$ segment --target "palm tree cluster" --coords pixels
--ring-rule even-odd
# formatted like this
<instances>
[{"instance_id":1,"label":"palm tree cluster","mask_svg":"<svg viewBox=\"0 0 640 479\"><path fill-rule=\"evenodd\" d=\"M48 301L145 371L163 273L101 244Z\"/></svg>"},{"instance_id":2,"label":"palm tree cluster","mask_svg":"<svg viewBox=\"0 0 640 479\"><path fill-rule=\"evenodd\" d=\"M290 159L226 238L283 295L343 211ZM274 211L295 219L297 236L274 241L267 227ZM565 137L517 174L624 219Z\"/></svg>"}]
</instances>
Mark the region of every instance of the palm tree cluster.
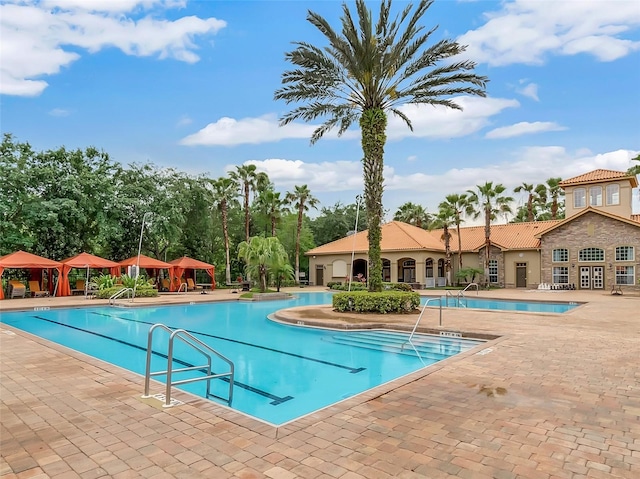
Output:
<instances>
[{"instance_id":1,"label":"palm tree cluster","mask_svg":"<svg viewBox=\"0 0 640 479\"><path fill-rule=\"evenodd\" d=\"M513 190L517 193L527 192L527 200L525 205L519 207L512 222L526 222L560 219L564 217L564 213L560 199L564 195L564 191L560 187L561 178L557 177L552 177L542 184L535 185L524 182Z\"/></svg>"}]
</instances>

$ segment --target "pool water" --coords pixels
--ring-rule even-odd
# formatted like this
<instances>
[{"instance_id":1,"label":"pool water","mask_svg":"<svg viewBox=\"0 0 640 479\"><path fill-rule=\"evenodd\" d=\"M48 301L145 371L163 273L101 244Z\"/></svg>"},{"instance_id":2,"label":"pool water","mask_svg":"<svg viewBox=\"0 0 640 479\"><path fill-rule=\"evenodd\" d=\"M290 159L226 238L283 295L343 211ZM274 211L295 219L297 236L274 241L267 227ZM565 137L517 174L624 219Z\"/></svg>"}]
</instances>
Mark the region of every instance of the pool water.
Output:
<instances>
[{"instance_id":1,"label":"pool water","mask_svg":"<svg viewBox=\"0 0 640 479\"><path fill-rule=\"evenodd\" d=\"M440 296L422 297L423 306L428 299L440 299L443 307L484 309L489 310L517 311L532 312L557 313L564 313L581 305L575 302L554 302L532 301L518 301L502 300L483 298L478 298L467 296L462 297ZM436 301L430 301L429 305L436 307L440 304Z\"/></svg>"},{"instance_id":2,"label":"pool water","mask_svg":"<svg viewBox=\"0 0 640 479\"><path fill-rule=\"evenodd\" d=\"M144 375L149 327L160 322L172 329L183 328L235 363L235 380L232 408L275 425L280 425L480 345L483 341L416 334L411 343L407 343L408 334L386 331L340 331L299 327L280 324L267 319L268 315L280 309L296 306L316 304L331 304L331 293L301 293L291 300L256 302L230 302L134 308L120 308L105 306L76 309L57 309L2 313L0 320L4 323L140 374ZM168 333L157 329L153 339L152 371L167 370ZM176 341L174 352L174 367L204 364L202 356ZM214 378L211 382L211 394L224 398L228 397L229 381ZM206 396L206 380L178 387L201 396ZM213 361L213 370L218 373L227 372L227 364ZM164 386L152 382L151 394L164 393ZM197 373L183 373L187 376L174 375L173 379L183 379ZM158 381L164 382L166 376L157 376ZM143 381L141 377L141 395L143 391Z\"/></svg>"}]
</instances>

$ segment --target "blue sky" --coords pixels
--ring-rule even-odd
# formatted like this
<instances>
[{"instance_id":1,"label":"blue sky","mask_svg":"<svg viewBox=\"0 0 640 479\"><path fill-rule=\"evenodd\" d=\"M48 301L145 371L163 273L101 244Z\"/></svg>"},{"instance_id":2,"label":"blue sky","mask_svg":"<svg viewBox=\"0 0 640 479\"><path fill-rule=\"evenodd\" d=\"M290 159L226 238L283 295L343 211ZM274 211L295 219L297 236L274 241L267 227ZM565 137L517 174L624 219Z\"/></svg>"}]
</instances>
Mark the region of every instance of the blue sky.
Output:
<instances>
[{"instance_id":1,"label":"blue sky","mask_svg":"<svg viewBox=\"0 0 640 479\"><path fill-rule=\"evenodd\" d=\"M0 0L0 121L2 133L9 132L38 149L98 147L122 164L148 162L194 174L205 173L216 178L248 161L269 174L278 191L287 191L306 183L323 206L353 203L362 189L361 151L357 129L339 138L331 133L311 147L309 139L315 125L300 123L278 128L278 118L293 107L272 99L284 72L291 66L284 61L295 40L325 46L323 38L306 20L307 9L319 13L337 26L342 10L342 1L30 0ZM463 112L423 106L404 109L414 124L414 133L396 119L390 118L386 151L384 206L390 216L406 200L421 204L433 213L446 194L460 193L486 181L499 182L512 189L523 182L540 183L553 176L568 178L596 168L626 170L640 150L640 2L621 0L436 1L424 18L424 27L439 25L433 39L452 38L468 46L465 57L479 63L475 72L490 77L486 98L457 98ZM395 0L395 9L408 3ZM640 213L636 194L633 208ZM371 2L375 14L380 3ZM513 194L521 205L521 195Z\"/></svg>"}]
</instances>

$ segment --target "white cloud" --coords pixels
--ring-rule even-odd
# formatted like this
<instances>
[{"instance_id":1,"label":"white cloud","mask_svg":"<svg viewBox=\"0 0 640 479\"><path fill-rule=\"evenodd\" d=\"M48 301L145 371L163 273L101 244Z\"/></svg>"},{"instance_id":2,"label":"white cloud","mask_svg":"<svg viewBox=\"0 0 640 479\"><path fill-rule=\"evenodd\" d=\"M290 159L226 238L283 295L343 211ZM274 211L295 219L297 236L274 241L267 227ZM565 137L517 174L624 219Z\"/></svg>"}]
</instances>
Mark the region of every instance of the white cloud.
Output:
<instances>
[{"instance_id":1,"label":"white cloud","mask_svg":"<svg viewBox=\"0 0 640 479\"><path fill-rule=\"evenodd\" d=\"M185 126L190 125L193 121L190 117L186 115L182 115L179 119L176 124L177 127L181 127Z\"/></svg>"},{"instance_id":2,"label":"white cloud","mask_svg":"<svg viewBox=\"0 0 640 479\"><path fill-rule=\"evenodd\" d=\"M414 162L419 158L415 155L410 155L407 159L408 162Z\"/></svg>"},{"instance_id":3,"label":"white cloud","mask_svg":"<svg viewBox=\"0 0 640 479\"><path fill-rule=\"evenodd\" d=\"M446 108L421 105L405 105L399 108L411 119L414 131L410 130L403 121L393 116L389 117L387 136L389 141L399 140L405 138L424 138L445 139L470 135L489 124L489 118L507 108L518 107L519 103L515 100L492 98L459 97L454 100L462 107L463 111ZM279 141L285 139L309 139L318 125L305 124L294 122L279 128L277 118L273 113L256 118L246 118L238 120L232 118L224 117L206 126L199 131L182 139L180 143L184 145L222 145L229 146L243 144L255 144ZM360 138L359 131L349 130L339 138L351 140ZM337 139L336 130L325 135L325 139Z\"/></svg>"},{"instance_id":4,"label":"white cloud","mask_svg":"<svg viewBox=\"0 0 640 479\"><path fill-rule=\"evenodd\" d=\"M71 112L67 110L59 108L56 108L51 110L47 113L51 116L58 117L64 117L69 116Z\"/></svg>"},{"instance_id":5,"label":"white cloud","mask_svg":"<svg viewBox=\"0 0 640 479\"><path fill-rule=\"evenodd\" d=\"M190 63L198 62L199 58L194 52L197 48L195 41L196 36L215 34L227 24L215 18L182 17L174 21L160 20L148 15L136 20L125 14L129 9L156 6L162 8L178 6L182 3L171 1L136 1L130 0L109 2L105 0L95 3L76 0L53 0L35 4L0 4L0 27L2 31L0 75L0 94L27 96L37 96L48 86L47 82L38 77L55 74L79 58L78 48L94 53L108 47L116 47L126 54L137 56L157 56L162 59L171 58ZM80 3L93 5L91 9L82 9Z\"/></svg>"},{"instance_id":6,"label":"white cloud","mask_svg":"<svg viewBox=\"0 0 640 479\"><path fill-rule=\"evenodd\" d=\"M184 145L219 145L230 146L242 144L255 144L280 141L284 139L299 138L309 139L317 126L295 123L280 127L277 118L273 113L256 118L245 118L238 120L228 117L224 117L215 122L209 124L197 132L182 139L180 143Z\"/></svg>"},{"instance_id":7,"label":"white cloud","mask_svg":"<svg viewBox=\"0 0 640 479\"><path fill-rule=\"evenodd\" d=\"M573 55L581 53L591 54L601 61L612 61L627 55L633 51L640 49L640 42L627 39L623 37L625 33L640 25L640 9L636 0L620 0L613 2L606 0L572 1L550 2L535 0L516 0L503 3L502 10L486 14L487 22L478 29L469 31L457 39L460 43L468 45L465 56L479 62L497 66L507 65L515 63L542 64L548 55Z\"/></svg>"},{"instance_id":8,"label":"white cloud","mask_svg":"<svg viewBox=\"0 0 640 479\"><path fill-rule=\"evenodd\" d=\"M538 85L534 83L530 83L521 88L516 90L518 93L524 96L531 98L537 102L539 101L538 92Z\"/></svg>"},{"instance_id":9,"label":"white cloud","mask_svg":"<svg viewBox=\"0 0 640 479\"><path fill-rule=\"evenodd\" d=\"M485 138L490 139L502 139L548 131L560 131L568 129L561 126L554 122L520 122L509 126L497 128L486 133Z\"/></svg>"}]
</instances>

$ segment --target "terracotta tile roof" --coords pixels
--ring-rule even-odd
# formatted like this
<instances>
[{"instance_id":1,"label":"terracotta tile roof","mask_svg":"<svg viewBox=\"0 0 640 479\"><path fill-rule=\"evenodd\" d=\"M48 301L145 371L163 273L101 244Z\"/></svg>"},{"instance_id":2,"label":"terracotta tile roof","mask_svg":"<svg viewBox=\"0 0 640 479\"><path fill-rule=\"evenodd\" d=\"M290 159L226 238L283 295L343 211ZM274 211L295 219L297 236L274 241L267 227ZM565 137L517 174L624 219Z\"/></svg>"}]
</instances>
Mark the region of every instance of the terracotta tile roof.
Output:
<instances>
[{"instance_id":1,"label":"terracotta tile roof","mask_svg":"<svg viewBox=\"0 0 640 479\"><path fill-rule=\"evenodd\" d=\"M382 225L382 236L381 247L382 251L411 250L419 250L423 249L434 250L443 250L444 246L442 242L439 238L442 233L438 235L436 231L431 232L399 221L394 221ZM305 255L343 253L352 251L359 252L368 252L368 245L367 230L355 234L355 240L353 235L345 237L324 245L320 246L308 251Z\"/></svg>"},{"instance_id":2,"label":"terracotta tile roof","mask_svg":"<svg viewBox=\"0 0 640 479\"><path fill-rule=\"evenodd\" d=\"M627 178L631 181L633 188L638 186L637 178L632 175L628 175L626 172L602 169L598 169L588 173L564 180L558 184L562 187L584 184L605 182L618 179Z\"/></svg>"},{"instance_id":3,"label":"terracotta tile roof","mask_svg":"<svg viewBox=\"0 0 640 479\"><path fill-rule=\"evenodd\" d=\"M560 222L560 220L551 220L546 221L500 224L491 224L491 243L497 246L504 250L523 249L535 249L540 247L540 241L537 235L554 226ZM484 226L461 227L462 251L476 251L485 245L485 235ZM453 251L457 250L457 235L454 228L452 234L451 247Z\"/></svg>"},{"instance_id":4,"label":"terracotta tile roof","mask_svg":"<svg viewBox=\"0 0 640 479\"><path fill-rule=\"evenodd\" d=\"M428 231L396 220L382 226L382 234L381 251L418 250L444 251L443 229ZM538 235L559 223L561 220L524 223L516 223L491 226L491 239L493 244L505 250L518 249L534 249L539 247L540 243ZM355 241L352 235L315 248L308 251L305 255L313 255L349 253L353 250L360 253L368 251L367 231L363 231L356 234ZM461 227L462 251L477 251L485 244L484 226ZM452 236L450 246L453 251L457 251L458 240L455 227L449 230Z\"/></svg>"}]
</instances>

